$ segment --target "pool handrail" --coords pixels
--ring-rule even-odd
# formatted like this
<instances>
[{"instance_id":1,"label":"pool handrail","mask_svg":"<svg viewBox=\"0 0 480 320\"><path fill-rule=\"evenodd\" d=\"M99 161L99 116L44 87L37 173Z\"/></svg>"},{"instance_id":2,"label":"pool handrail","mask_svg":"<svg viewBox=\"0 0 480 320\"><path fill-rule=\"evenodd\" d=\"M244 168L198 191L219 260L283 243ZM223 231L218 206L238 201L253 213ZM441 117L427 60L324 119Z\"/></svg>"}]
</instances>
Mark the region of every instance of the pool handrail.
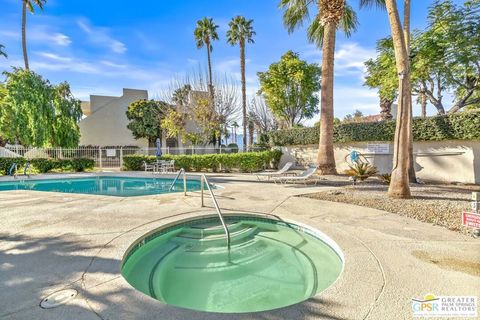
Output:
<instances>
[{"instance_id":1,"label":"pool handrail","mask_svg":"<svg viewBox=\"0 0 480 320\"><path fill-rule=\"evenodd\" d=\"M184 183L184 192L186 196L186 172L184 168L181 168L178 172L174 180L169 189L169 191L171 191L175 185L175 184L178 180L181 174L183 173Z\"/></svg>"},{"instance_id":2,"label":"pool handrail","mask_svg":"<svg viewBox=\"0 0 480 320\"><path fill-rule=\"evenodd\" d=\"M211 188L208 180L205 174L202 174L201 177L202 202L202 207L203 205L203 192L204 184L205 184L210 194L216 210L222 225L227 238L227 245L229 252L230 250L230 245L231 241L230 237L230 233L226 224L223 217L222 213L215 196Z\"/></svg>"},{"instance_id":3,"label":"pool handrail","mask_svg":"<svg viewBox=\"0 0 480 320\"><path fill-rule=\"evenodd\" d=\"M17 174L18 168L17 162L13 162L13 163L9 169L8 173L11 177L12 176L12 174L15 179Z\"/></svg>"}]
</instances>

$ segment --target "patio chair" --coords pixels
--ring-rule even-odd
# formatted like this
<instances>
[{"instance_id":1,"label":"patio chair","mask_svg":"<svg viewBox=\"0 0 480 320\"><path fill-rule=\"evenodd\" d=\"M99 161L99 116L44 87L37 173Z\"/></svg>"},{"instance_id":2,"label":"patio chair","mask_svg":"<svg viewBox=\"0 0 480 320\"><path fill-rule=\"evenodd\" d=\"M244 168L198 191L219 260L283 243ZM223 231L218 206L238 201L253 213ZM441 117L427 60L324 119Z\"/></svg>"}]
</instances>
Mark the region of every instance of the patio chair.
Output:
<instances>
[{"instance_id":1,"label":"patio chair","mask_svg":"<svg viewBox=\"0 0 480 320\"><path fill-rule=\"evenodd\" d=\"M168 172L175 172L175 160L169 160L171 161L166 161L165 168L167 173Z\"/></svg>"},{"instance_id":2,"label":"patio chair","mask_svg":"<svg viewBox=\"0 0 480 320\"><path fill-rule=\"evenodd\" d=\"M293 166L293 162L287 162L281 169L275 172L265 172L257 173L256 176L259 181L260 179L260 177L267 177L267 181L268 180L273 177L282 176L287 174L288 170Z\"/></svg>"},{"instance_id":3,"label":"patio chair","mask_svg":"<svg viewBox=\"0 0 480 320\"><path fill-rule=\"evenodd\" d=\"M155 173L161 174L166 173L166 162L168 161L162 160L157 160L155 164Z\"/></svg>"},{"instance_id":4,"label":"patio chair","mask_svg":"<svg viewBox=\"0 0 480 320\"><path fill-rule=\"evenodd\" d=\"M145 172L152 171L152 173L154 173L156 169L156 164L149 164L145 161L143 161L143 166L145 170Z\"/></svg>"},{"instance_id":5,"label":"patio chair","mask_svg":"<svg viewBox=\"0 0 480 320\"><path fill-rule=\"evenodd\" d=\"M282 183L294 183L303 182L306 186L307 182L312 181L312 176L316 173L317 169L316 167L310 167L300 174L296 176L293 176L279 177L274 180L275 183L279 182ZM315 179L315 185L317 185L318 179Z\"/></svg>"}]
</instances>

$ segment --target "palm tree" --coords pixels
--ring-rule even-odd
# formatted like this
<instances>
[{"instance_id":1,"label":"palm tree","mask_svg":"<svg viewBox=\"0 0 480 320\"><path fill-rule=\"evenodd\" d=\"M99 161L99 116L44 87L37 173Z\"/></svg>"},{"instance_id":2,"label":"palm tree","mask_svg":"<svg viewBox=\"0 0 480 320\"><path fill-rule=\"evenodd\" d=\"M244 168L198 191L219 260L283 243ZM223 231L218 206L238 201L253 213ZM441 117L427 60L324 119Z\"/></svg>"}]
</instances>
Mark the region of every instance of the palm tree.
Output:
<instances>
[{"instance_id":1,"label":"palm tree","mask_svg":"<svg viewBox=\"0 0 480 320\"><path fill-rule=\"evenodd\" d=\"M31 13L35 13L34 6L34 5L38 6L43 12L44 5L46 2L46 0L22 0L23 5L22 10L22 44L23 52L25 67L26 70L29 70L29 67L27 51L26 38L26 14L27 8Z\"/></svg>"},{"instance_id":2,"label":"palm tree","mask_svg":"<svg viewBox=\"0 0 480 320\"><path fill-rule=\"evenodd\" d=\"M305 21L310 20L310 11L315 7L316 11L313 19L307 31L308 38L310 42L315 43L322 48L321 104L320 133L319 149L317 161L319 173L324 174L336 174L336 169L333 145L333 123L334 119L333 100L334 70L334 59L336 36L337 29L341 29L348 37L355 30L358 24L356 15L352 8L347 4L345 0L281 0L280 7L284 9L283 20L289 32L293 32L297 27L301 27Z\"/></svg>"},{"instance_id":3,"label":"palm tree","mask_svg":"<svg viewBox=\"0 0 480 320\"><path fill-rule=\"evenodd\" d=\"M412 135L411 132L412 111L410 61L409 58L409 47L408 49L409 36L406 31L409 29L409 0L405 0L405 7L407 10L407 16L404 22L405 26L402 28L396 0L386 0L386 6L390 24L392 36L394 44L396 64L399 77L399 87L398 110L397 122L394 143L394 150L393 169L388 193L390 197L397 198L410 198L411 194L409 184L409 171L411 160L410 152Z\"/></svg>"},{"instance_id":4,"label":"palm tree","mask_svg":"<svg viewBox=\"0 0 480 320\"><path fill-rule=\"evenodd\" d=\"M237 144L237 129L239 126L237 122L235 122L237 121L233 122L232 126L233 130L233 137L234 141L233 143Z\"/></svg>"},{"instance_id":5,"label":"palm tree","mask_svg":"<svg viewBox=\"0 0 480 320\"><path fill-rule=\"evenodd\" d=\"M228 23L230 28L227 33L227 42L233 46L239 43L240 49L240 60L241 72L242 94L242 103L243 125L243 147L246 151L247 141L247 121L248 123L247 114L246 87L245 64L245 49L246 43L254 43L253 37L257 34L253 29L253 20L247 20L242 16L238 16L234 18Z\"/></svg>"},{"instance_id":6,"label":"palm tree","mask_svg":"<svg viewBox=\"0 0 480 320\"><path fill-rule=\"evenodd\" d=\"M4 52L5 46L0 44L0 56L4 56L5 58L9 58L8 57L5 51Z\"/></svg>"},{"instance_id":7,"label":"palm tree","mask_svg":"<svg viewBox=\"0 0 480 320\"><path fill-rule=\"evenodd\" d=\"M208 85L211 98L213 104L214 97L213 82L212 74L211 53L213 49L212 45L212 41L219 40L217 30L219 26L215 24L212 18L205 17L201 20L197 20L197 26L194 32L194 35L196 40L197 48L200 49L205 46L207 50L208 64L209 80L208 78L209 83Z\"/></svg>"}]
</instances>

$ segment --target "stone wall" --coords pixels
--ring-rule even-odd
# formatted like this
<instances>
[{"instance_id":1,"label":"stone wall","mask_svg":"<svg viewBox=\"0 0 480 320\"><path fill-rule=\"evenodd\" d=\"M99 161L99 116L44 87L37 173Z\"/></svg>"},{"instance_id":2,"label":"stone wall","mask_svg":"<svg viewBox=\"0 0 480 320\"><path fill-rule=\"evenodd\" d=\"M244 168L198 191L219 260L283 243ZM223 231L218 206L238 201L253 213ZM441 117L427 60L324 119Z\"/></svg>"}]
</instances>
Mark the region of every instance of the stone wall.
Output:
<instances>
[{"instance_id":1,"label":"stone wall","mask_svg":"<svg viewBox=\"0 0 480 320\"><path fill-rule=\"evenodd\" d=\"M462 141L455 140L451 141L440 141L414 142L415 169L419 178L427 181L450 182L455 182L471 184L480 184L480 141ZM357 142L359 143L335 144L335 156L338 172L341 173L348 168L344 158L353 150L360 151L371 163L377 167L379 173L388 173L392 171L393 151L393 144L382 142ZM311 145L309 146L289 146L283 148L284 155L282 156L281 165L289 161L294 161L297 167L302 167L312 163L316 163L316 159L319 146Z\"/></svg>"}]
</instances>

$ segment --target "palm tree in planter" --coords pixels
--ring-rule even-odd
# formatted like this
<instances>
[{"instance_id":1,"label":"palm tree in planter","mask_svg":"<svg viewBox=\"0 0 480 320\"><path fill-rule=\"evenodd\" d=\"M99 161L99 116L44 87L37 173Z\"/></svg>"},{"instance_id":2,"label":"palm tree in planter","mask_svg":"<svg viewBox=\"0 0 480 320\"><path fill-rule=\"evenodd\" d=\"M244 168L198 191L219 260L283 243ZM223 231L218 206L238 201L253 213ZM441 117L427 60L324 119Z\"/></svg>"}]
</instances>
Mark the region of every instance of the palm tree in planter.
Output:
<instances>
[{"instance_id":1,"label":"palm tree in planter","mask_svg":"<svg viewBox=\"0 0 480 320\"><path fill-rule=\"evenodd\" d=\"M208 66L208 71L209 77L208 82L208 89L210 94L212 106L214 102L214 93L212 72L211 53L213 49L212 45L212 41L219 40L217 30L219 26L215 24L212 18L205 17L201 20L197 20L197 26L194 32L194 35L196 40L197 48L200 49L205 46L207 50Z\"/></svg>"},{"instance_id":2,"label":"palm tree in planter","mask_svg":"<svg viewBox=\"0 0 480 320\"><path fill-rule=\"evenodd\" d=\"M35 5L42 11L43 11L46 0L22 0L22 45L25 67L26 70L29 70L29 66L27 50L26 39L26 15L27 9L32 13L36 12L35 11L34 6Z\"/></svg>"},{"instance_id":3,"label":"palm tree in planter","mask_svg":"<svg viewBox=\"0 0 480 320\"><path fill-rule=\"evenodd\" d=\"M239 44L240 48L240 61L241 73L242 95L242 105L243 127L243 147L246 151L247 143L247 127L248 123L247 114L246 87L245 62L245 49L246 43L254 43L253 37L257 34L253 29L253 20L247 20L242 16L238 16L234 18L228 23L230 28L227 33L227 42L233 46Z\"/></svg>"},{"instance_id":4,"label":"palm tree in planter","mask_svg":"<svg viewBox=\"0 0 480 320\"><path fill-rule=\"evenodd\" d=\"M283 20L289 32L293 32L297 27L301 27L305 21L308 21L310 17L310 11L315 10L315 19L313 19L307 31L307 35L310 42L315 43L322 48L322 68L321 91L321 108L319 149L317 163L319 173L324 174L337 174L334 156L333 139L334 110L333 105L334 61L336 34L337 29L341 29L349 37L352 32L356 30L358 24L356 14L351 7L347 4L345 0L280 0L280 7L284 9Z\"/></svg>"}]
</instances>

